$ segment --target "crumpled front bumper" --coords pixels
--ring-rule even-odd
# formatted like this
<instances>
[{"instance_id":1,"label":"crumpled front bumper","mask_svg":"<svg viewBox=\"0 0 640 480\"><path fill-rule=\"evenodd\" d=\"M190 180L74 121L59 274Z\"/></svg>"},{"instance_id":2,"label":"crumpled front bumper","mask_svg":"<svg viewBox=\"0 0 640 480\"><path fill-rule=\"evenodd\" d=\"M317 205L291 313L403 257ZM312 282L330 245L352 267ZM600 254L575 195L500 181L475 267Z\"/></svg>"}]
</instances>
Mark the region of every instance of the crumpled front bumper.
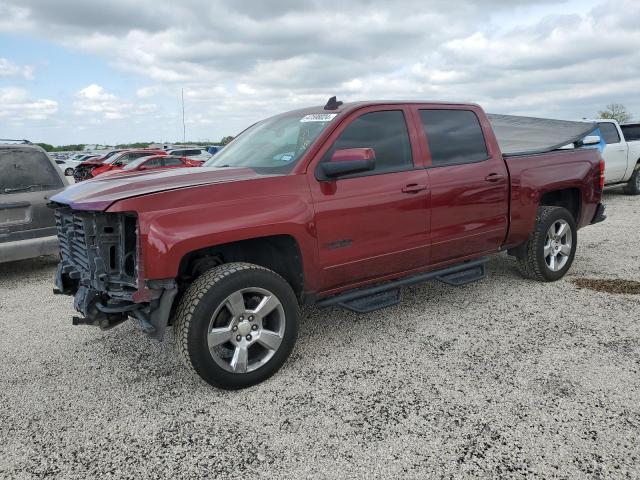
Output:
<instances>
[{"instance_id":1,"label":"crumpled front bumper","mask_svg":"<svg viewBox=\"0 0 640 480\"><path fill-rule=\"evenodd\" d=\"M139 260L137 222L136 215L129 213L113 213L97 211L78 211L61 204L54 204L61 259L56 272L54 293L74 295L74 308L83 315L72 319L74 324L94 325L104 329L111 328L131 317L136 318L142 329L151 336L161 341L168 321L173 301L178 291L174 279L145 281Z\"/></svg>"},{"instance_id":2,"label":"crumpled front bumper","mask_svg":"<svg viewBox=\"0 0 640 480\"><path fill-rule=\"evenodd\" d=\"M141 329L152 338L162 342L170 318L173 302L178 292L178 288L174 281L164 281L152 290L155 299L148 302L137 303L111 298L109 292L99 291L89 286L75 284L64 270L64 266L59 264L55 276L55 294L65 294L74 296L74 307L83 317L74 316L72 320L74 325L88 325L97 326L103 329L110 329L131 317L136 319Z\"/></svg>"}]
</instances>

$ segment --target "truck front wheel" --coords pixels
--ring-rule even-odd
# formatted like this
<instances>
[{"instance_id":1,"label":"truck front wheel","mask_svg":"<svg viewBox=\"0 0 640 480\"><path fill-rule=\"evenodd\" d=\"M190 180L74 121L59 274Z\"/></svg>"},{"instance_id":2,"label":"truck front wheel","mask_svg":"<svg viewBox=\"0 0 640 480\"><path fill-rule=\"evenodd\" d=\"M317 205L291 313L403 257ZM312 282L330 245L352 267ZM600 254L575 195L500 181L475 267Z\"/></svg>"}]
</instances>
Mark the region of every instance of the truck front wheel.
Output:
<instances>
[{"instance_id":1,"label":"truck front wheel","mask_svg":"<svg viewBox=\"0 0 640 480\"><path fill-rule=\"evenodd\" d=\"M632 175L623 189L624 193L630 195L640 195L640 162L635 166L635 167Z\"/></svg>"},{"instance_id":2,"label":"truck front wheel","mask_svg":"<svg viewBox=\"0 0 640 480\"><path fill-rule=\"evenodd\" d=\"M227 263L209 270L196 279L183 296L177 309L174 329L177 349L185 364L211 385L230 390L248 387L264 381L279 370L291 353L297 336L300 315L297 299L290 285L280 276L271 270L249 263Z\"/></svg>"},{"instance_id":3,"label":"truck front wheel","mask_svg":"<svg viewBox=\"0 0 640 480\"><path fill-rule=\"evenodd\" d=\"M575 221L571 213L567 209L560 207L544 206L538 208L537 216L534 231L529 238L528 242L522 247L522 253L517 259L517 264L520 271L525 277L545 282L556 281L563 277L569 269L573 261L577 245L577 231Z\"/></svg>"}]
</instances>

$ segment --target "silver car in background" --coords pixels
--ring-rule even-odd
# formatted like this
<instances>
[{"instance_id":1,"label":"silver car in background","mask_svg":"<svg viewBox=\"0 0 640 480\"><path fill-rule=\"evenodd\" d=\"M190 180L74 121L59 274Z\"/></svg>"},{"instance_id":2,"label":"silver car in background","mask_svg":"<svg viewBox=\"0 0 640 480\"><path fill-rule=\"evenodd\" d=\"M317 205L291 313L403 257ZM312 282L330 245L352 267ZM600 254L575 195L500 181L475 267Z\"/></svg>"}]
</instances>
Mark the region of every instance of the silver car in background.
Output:
<instances>
[{"instance_id":1,"label":"silver car in background","mask_svg":"<svg viewBox=\"0 0 640 480\"><path fill-rule=\"evenodd\" d=\"M54 212L47 205L49 197L64 189L68 184L62 172L41 147L28 143L0 144L0 263L57 253L58 249Z\"/></svg>"}]
</instances>

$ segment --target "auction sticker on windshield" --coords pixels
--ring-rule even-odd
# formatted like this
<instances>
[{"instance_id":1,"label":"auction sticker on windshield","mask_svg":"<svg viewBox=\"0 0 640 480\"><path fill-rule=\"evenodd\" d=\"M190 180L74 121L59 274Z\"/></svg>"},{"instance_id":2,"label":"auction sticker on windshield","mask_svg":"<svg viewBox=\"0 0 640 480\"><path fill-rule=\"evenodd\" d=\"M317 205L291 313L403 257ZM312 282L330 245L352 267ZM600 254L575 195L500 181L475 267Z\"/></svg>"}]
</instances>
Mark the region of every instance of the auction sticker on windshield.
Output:
<instances>
[{"instance_id":1,"label":"auction sticker on windshield","mask_svg":"<svg viewBox=\"0 0 640 480\"><path fill-rule=\"evenodd\" d=\"M302 118L301 118L300 122L326 122L330 121L338 115L334 113L335 114L311 114L307 115Z\"/></svg>"}]
</instances>

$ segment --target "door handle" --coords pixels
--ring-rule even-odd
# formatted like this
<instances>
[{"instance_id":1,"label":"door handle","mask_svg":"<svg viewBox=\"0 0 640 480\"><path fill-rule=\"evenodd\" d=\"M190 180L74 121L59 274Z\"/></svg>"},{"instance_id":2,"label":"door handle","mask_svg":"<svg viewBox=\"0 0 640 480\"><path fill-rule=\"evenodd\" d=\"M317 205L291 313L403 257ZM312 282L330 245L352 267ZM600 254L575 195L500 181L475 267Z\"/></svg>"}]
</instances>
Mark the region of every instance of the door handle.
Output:
<instances>
[{"instance_id":1,"label":"door handle","mask_svg":"<svg viewBox=\"0 0 640 480\"><path fill-rule=\"evenodd\" d=\"M405 193L417 193L428 189L428 186L423 184L409 184L402 188L402 192Z\"/></svg>"},{"instance_id":2,"label":"door handle","mask_svg":"<svg viewBox=\"0 0 640 480\"><path fill-rule=\"evenodd\" d=\"M502 180L505 178L504 175L496 173L491 173L485 177L485 180L489 182L497 182Z\"/></svg>"}]
</instances>

